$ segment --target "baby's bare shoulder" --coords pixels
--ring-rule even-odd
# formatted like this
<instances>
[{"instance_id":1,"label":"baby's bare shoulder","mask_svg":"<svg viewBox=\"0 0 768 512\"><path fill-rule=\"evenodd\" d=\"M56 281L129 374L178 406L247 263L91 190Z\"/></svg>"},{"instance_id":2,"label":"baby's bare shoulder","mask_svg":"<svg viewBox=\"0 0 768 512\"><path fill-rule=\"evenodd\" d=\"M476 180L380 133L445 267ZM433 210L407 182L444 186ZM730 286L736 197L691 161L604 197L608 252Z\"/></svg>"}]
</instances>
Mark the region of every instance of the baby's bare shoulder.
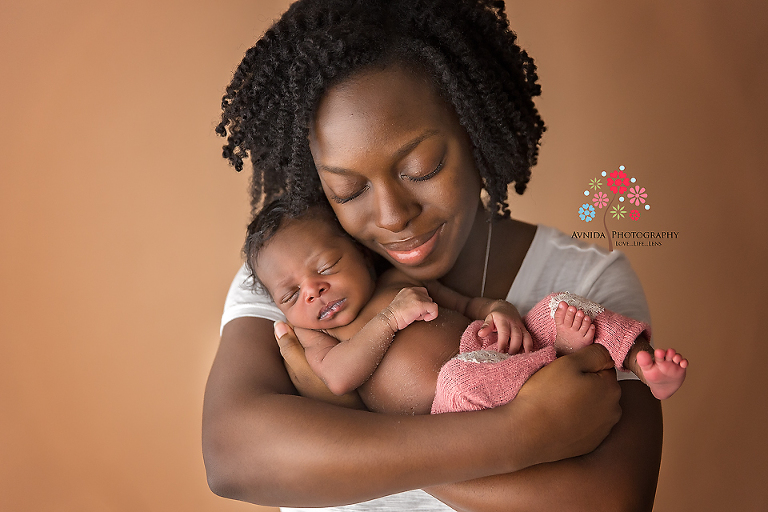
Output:
<instances>
[{"instance_id":1,"label":"baby's bare shoulder","mask_svg":"<svg viewBox=\"0 0 768 512\"><path fill-rule=\"evenodd\" d=\"M365 322L371 319L389 305L395 297L403 288L417 286L423 286L420 282L409 277L403 273L395 269L389 269L378 278L374 292L371 298L358 318Z\"/></svg>"}]
</instances>

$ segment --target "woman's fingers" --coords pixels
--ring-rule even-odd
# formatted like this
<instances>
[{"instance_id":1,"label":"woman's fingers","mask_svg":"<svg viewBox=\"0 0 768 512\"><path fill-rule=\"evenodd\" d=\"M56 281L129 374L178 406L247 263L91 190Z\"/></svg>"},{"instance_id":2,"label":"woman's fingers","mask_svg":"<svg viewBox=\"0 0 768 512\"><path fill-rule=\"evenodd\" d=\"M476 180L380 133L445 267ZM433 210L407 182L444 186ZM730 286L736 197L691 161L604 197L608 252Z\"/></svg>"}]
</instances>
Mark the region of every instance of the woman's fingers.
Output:
<instances>
[{"instance_id":1,"label":"woman's fingers","mask_svg":"<svg viewBox=\"0 0 768 512\"><path fill-rule=\"evenodd\" d=\"M609 370L614 368L615 364L611 358L610 354L606 348L599 344L592 344L575 352L567 357L574 364L584 373L596 373L605 370Z\"/></svg>"},{"instance_id":2,"label":"woman's fingers","mask_svg":"<svg viewBox=\"0 0 768 512\"><path fill-rule=\"evenodd\" d=\"M283 322L275 322L274 332L285 367L294 386L302 396L312 398L343 407L359 409L366 409L356 390L341 396L337 396L330 391L325 384L314 372L307 361L304 349L293 330L290 326Z\"/></svg>"},{"instance_id":3,"label":"woman's fingers","mask_svg":"<svg viewBox=\"0 0 768 512\"><path fill-rule=\"evenodd\" d=\"M541 451L535 456L542 457L538 462L554 461L587 453L596 448L608 434L613 426L622 417L619 402L622 390L617 383L612 361L607 350L600 345L593 344L570 355L559 358L533 375L523 386L513 404L522 398L526 408L533 407L530 432L537 432L543 437L538 444Z\"/></svg>"}]
</instances>

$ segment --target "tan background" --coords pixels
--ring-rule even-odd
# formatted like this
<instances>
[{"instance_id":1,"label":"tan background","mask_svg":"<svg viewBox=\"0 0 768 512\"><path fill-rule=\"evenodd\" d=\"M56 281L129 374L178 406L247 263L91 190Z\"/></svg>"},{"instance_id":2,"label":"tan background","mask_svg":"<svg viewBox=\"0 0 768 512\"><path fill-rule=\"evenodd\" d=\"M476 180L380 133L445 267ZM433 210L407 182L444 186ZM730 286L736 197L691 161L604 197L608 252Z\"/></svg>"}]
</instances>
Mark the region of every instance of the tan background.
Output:
<instances>
[{"instance_id":1,"label":"tan background","mask_svg":"<svg viewBox=\"0 0 768 512\"><path fill-rule=\"evenodd\" d=\"M227 286L240 261L238 253L247 214L246 175L238 175L219 157L221 141L213 135L221 94L242 54L289 2L75 1L2 2L0 21L0 290L0 509L19 511L195 511L256 510L251 506L220 499L207 490L200 451L200 412L205 379L217 344L218 321ZM656 510L766 510L768 461L764 368L767 355L764 317L766 229L765 220L768 63L768 4L758 1L529 1L509 2L514 27L538 64L545 95L539 104L549 128L529 194L513 202L513 213L522 219L554 225L569 232L586 228L575 214L588 178L622 164L652 192L653 212L638 223L644 229L679 231L679 239L659 247L626 249L649 295L657 344L676 346L693 361L683 390L664 404L665 443Z\"/></svg>"}]
</instances>

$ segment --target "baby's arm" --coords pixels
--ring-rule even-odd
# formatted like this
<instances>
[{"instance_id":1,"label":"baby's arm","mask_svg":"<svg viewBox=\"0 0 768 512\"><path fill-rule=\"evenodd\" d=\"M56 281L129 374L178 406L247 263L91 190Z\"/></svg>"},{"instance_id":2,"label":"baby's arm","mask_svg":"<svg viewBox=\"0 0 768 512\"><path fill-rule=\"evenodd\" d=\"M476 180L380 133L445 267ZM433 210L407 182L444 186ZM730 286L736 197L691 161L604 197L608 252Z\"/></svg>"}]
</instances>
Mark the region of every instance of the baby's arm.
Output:
<instances>
[{"instance_id":1,"label":"baby's arm","mask_svg":"<svg viewBox=\"0 0 768 512\"><path fill-rule=\"evenodd\" d=\"M297 328L295 332L300 342L305 348L306 357L311 368L335 395L342 395L356 389L366 381L374 372L393 340L395 333L418 320L431 320L437 317L438 306L430 298L424 288L405 288L400 290L391 303L362 327L359 331L346 341L341 341L323 332Z\"/></svg>"},{"instance_id":2,"label":"baby's arm","mask_svg":"<svg viewBox=\"0 0 768 512\"><path fill-rule=\"evenodd\" d=\"M467 297L443 285L437 281L429 281L427 285L430 295L440 306L454 310L473 320L484 320L485 324L477 333L481 336L488 336L493 332L497 332L498 338L498 348L500 352L516 353L520 351L530 352L533 347L532 339L525 326L517 309L507 301L477 297L473 298Z\"/></svg>"}]
</instances>

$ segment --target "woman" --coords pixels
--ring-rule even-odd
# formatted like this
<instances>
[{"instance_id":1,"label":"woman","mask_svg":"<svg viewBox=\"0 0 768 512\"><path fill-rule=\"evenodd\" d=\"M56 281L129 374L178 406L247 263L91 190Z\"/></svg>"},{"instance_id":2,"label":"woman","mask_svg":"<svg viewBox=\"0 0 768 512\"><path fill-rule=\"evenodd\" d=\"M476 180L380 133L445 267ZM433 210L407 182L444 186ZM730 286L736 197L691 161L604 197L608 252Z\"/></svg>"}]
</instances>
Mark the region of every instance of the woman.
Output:
<instances>
[{"instance_id":1,"label":"woman","mask_svg":"<svg viewBox=\"0 0 768 512\"><path fill-rule=\"evenodd\" d=\"M540 93L532 60L515 45L501 2L455 1L345 1L297 1L246 55L223 99L224 117L216 131L229 138L224 153L239 171L247 155L254 165L253 209L285 192L297 207L326 196L346 231L415 279L436 279L462 293L511 300L523 313L550 291L565 289L587 296L623 314L647 321L647 307L638 282L624 257L583 246L549 228L533 226L509 219L506 185L513 183L518 194L525 190L544 126L531 99ZM293 334L281 323L273 334L274 311L267 300L249 293L236 276L225 310L221 342L206 390L203 432L204 452L210 487L220 495L267 505L320 506L352 503L421 487L453 508L470 510L651 508L661 456L661 409L642 384L627 380L617 386L607 353L594 346L558 360L529 379L515 401L493 410L472 413L409 417L372 414L305 397L324 398L328 393L309 370ZM417 490L359 506L361 510L443 510L445 506ZM411 357L419 347L417 331L398 342ZM403 367L415 378L429 368Z\"/></svg>"}]
</instances>

